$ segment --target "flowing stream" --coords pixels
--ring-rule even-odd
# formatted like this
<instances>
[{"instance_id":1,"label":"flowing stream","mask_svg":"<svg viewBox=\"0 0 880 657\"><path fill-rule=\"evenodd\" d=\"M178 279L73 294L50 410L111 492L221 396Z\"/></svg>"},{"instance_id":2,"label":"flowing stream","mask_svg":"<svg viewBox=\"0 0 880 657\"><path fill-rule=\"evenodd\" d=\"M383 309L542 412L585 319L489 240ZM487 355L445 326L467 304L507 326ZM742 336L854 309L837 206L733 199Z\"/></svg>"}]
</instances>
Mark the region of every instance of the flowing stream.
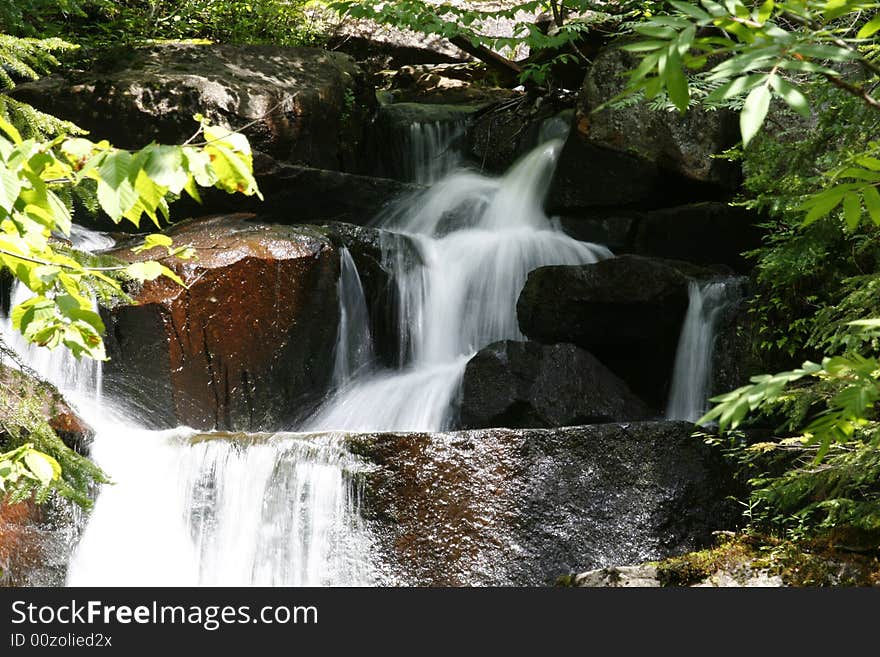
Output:
<instances>
[{"instance_id":1,"label":"flowing stream","mask_svg":"<svg viewBox=\"0 0 880 657\"><path fill-rule=\"evenodd\" d=\"M380 226L410 236L419 258L402 258L398 250L385 252L386 264L395 274L400 308L398 342L402 347L404 366L394 370L377 367L359 369L300 429L312 431L439 431L449 428L454 420L456 396L467 361L482 347L502 339L523 339L516 318L516 301L530 271L543 265L592 263L612 255L605 247L577 241L556 229L541 207L562 143L554 139L534 149L499 180L464 171L453 173L423 193L404 202L379 221ZM351 353L353 340L369 340L369 327L350 320L357 314L346 310L347 299L357 294L345 293L342 297L347 337L340 334L340 349ZM360 288L360 281L352 281L352 287Z\"/></svg>"},{"instance_id":2,"label":"flowing stream","mask_svg":"<svg viewBox=\"0 0 880 657\"><path fill-rule=\"evenodd\" d=\"M708 400L711 395L713 355L717 323L722 310L740 293L735 279L723 279L704 282L691 281L689 285L689 303L678 343L671 387L666 413L668 419L695 422L708 410Z\"/></svg>"},{"instance_id":3,"label":"flowing stream","mask_svg":"<svg viewBox=\"0 0 880 657\"><path fill-rule=\"evenodd\" d=\"M455 402L466 363L477 350L499 339L522 339L515 315L516 300L530 270L548 264L587 264L612 255L606 248L568 238L545 214L541 205L562 144L558 138L538 146L500 179L458 169L377 220L378 225L409 240L415 250L405 255L394 238L386 242L383 257L397 284L399 367L378 365L362 283L351 255L342 249L338 289L341 313L331 390L324 404L294 433L255 435L200 434L184 426L165 431L151 430L124 401L102 395L100 363L73 360L64 350L49 351L26 346L6 322L2 326L4 340L45 378L56 384L96 431L91 455L115 483L103 486L68 566L67 585L366 585L385 583L375 562L374 538L360 515L360 473L365 466L345 448L345 432L377 430L444 430L455 420ZM79 229L75 239L80 249L101 250L113 245L107 237ZM14 304L27 298L28 290L17 285L12 294Z\"/></svg>"}]
</instances>

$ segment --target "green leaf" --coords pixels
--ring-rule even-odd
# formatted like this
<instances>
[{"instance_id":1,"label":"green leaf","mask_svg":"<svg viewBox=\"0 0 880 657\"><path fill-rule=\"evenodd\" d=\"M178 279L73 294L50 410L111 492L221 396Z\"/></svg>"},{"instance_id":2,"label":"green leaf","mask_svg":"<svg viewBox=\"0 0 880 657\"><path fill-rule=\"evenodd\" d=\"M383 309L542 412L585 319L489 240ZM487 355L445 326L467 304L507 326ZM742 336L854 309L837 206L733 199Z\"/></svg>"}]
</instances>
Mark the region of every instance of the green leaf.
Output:
<instances>
[{"instance_id":1,"label":"green leaf","mask_svg":"<svg viewBox=\"0 0 880 657\"><path fill-rule=\"evenodd\" d=\"M690 98L688 84L686 77L683 73L681 59L676 45L672 44L669 49L668 62L666 72L666 88L670 99L680 112L683 113L687 110Z\"/></svg>"},{"instance_id":2,"label":"green leaf","mask_svg":"<svg viewBox=\"0 0 880 657\"><path fill-rule=\"evenodd\" d=\"M876 225L880 225L880 193L875 186L867 186L862 189L862 197L866 208L872 221Z\"/></svg>"},{"instance_id":3,"label":"green leaf","mask_svg":"<svg viewBox=\"0 0 880 657\"><path fill-rule=\"evenodd\" d=\"M761 128L768 112L771 96L768 86L766 84L757 87L750 92L746 99L740 115L740 126L744 146L747 146Z\"/></svg>"},{"instance_id":4,"label":"green leaf","mask_svg":"<svg viewBox=\"0 0 880 657\"><path fill-rule=\"evenodd\" d=\"M14 205L18 198L22 188L22 183L16 174L1 163L0 164L0 207L6 211L11 213Z\"/></svg>"},{"instance_id":5,"label":"green leaf","mask_svg":"<svg viewBox=\"0 0 880 657\"><path fill-rule=\"evenodd\" d=\"M856 39L866 39L874 35L880 28L880 13L878 13L867 23L860 28L856 35Z\"/></svg>"},{"instance_id":6,"label":"green leaf","mask_svg":"<svg viewBox=\"0 0 880 657\"><path fill-rule=\"evenodd\" d=\"M144 240L144 243L131 249L133 252L138 253L150 250L157 247L171 247L173 243L172 239L166 235L159 233L149 234Z\"/></svg>"},{"instance_id":7,"label":"green leaf","mask_svg":"<svg viewBox=\"0 0 880 657\"><path fill-rule=\"evenodd\" d=\"M794 110L803 117L809 119L811 114L809 103L805 97L796 86L785 80L778 75L770 76L770 84L777 92L782 99Z\"/></svg>"},{"instance_id":8,"label":"green leaf","mask_svg":"<svg viewBox=\"0 0 880 657\"><path fill-rule=\"evenodd\" d=\"M24 457L24 461L27 466L36 476L42 485L47 486L53 481L59 479L61 472L61 468L57 461L47 454L34 450L29 450Z\"/></svg>"},{"instance_id":9,"label":"green leaf","mask_svg":"<svg viewBox=\"0 0 880 657\"><path fill-rule=\"evenodd\" d=\"M698 21L710 22L713 18L707 13L694 4L677 0L669 0L670 4L682 13L691 17Z\"/></svg>"},{"instance_id":10,"label":"green leaf","mask_svg":"<svg viewBox=\"0 0 880 657\"><path fill-rule=\"evenodd\" d=\"M180 147L170 146L153 146L149 148L144 170L148 176L158 184L166 188L174 194L180 194L189 177L183 166L183 155Z\"/></svg>"},{"instance_id":11,"label":"green leaf","mask_svg":"<svg viewBox=\"0 0 880 657\"><path fill-rule=\"evenodd\" d=\"M121 150L117 150L106 154L98 167L97 172L103 182L113 190L117 190L123 183L128 181L132 171L132 157L131 153Z\"/></svg>"},{"instance_id":12,"label":"green leaf","mask_svg":"<svg viewBox=\"0 0 880 657\"><path fill-rule=\"evenodd\" d=\"M844 216L847 227L851 232L855 231L860 222L861 216L861 210L860 199L856 194L851 192L845 195L843 200Z\"/></svg>"},{"instance_id":13,"label":"green leaf","mask_svg":"<svg viewBox=\"0 0 880 657\"><path fill-rule=\"evenodd\" d=\"M141 282L157 279L160 276L164 276L185 287L183 280L172 270L165 266L155 261L148 261L144 262L134 263L125 268L124 273Z\"/></svg>"}]
</instances>

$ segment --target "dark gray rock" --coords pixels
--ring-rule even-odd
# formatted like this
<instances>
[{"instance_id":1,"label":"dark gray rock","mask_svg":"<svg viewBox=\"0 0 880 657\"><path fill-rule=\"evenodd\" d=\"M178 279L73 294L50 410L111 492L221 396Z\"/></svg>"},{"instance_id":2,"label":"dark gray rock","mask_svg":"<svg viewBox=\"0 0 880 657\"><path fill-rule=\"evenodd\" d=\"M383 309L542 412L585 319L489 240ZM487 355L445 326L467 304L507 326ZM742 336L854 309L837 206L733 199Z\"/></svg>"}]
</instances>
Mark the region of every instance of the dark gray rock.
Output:
<instances>
[{"instance_id":1,"label":"dark gray rock","mask_svg":"<svg viewBox=\"0 0 880 657\"><path fill-rule=\"evenodd\" d=\"M554 137L564 137L572 116L570 99L560 98L534 98L523 96L489 107L477 114L468 126L466 138L469 155L479 170L499 174L506 172L516 161L540 143Z\"/></svg>"},{"instance_id":2,"label":"dark gray rock","mask_svg":"<svg viewBox=\"0 0 880 657\"><path fill-rule=\"evenodd\" d=\"M676 421L586 426L552 430L515 430L495 429L438 434L390 433L352 435L349 446L374 466L364 477L363 511L377 533L379 553L391 573L408 585L552 585L560 575L622 563L635 563L680 553L709 543L712 531L729 526L737 512L725 498L731 491L730 477L721 455L692 435L693 425Z\"/></svg>"},{"instance_id":3,"label":"dark gray rock","mask_svg":"<svg viewBox=\"0 0 880 657\"><path fill-rule=\"evenodd\" d=\"M257 213L263 222L289 225L318 224L330 221L362 225L369 223L396 199L421 191L424 187L394 180L281 163L261 153L254 153L254 174L264 199L238 194L230 194L214 188L200 188L202 203L198 203L186 196L171 205L172 218L198 217L212 214ZM103 214L93 215L84 208L79 208L76 214L78 223L97 230L137 232L138 228L128 222L116 224Z\"/></svg>"},{"instance_id":4,"label":"dark gray rock","mask_svg":"<svg viewBox=\"0 0 880 657\"><path fill-rule=\"evenodd\" d=\"M640 211L624 209L599 209L561 217L563 228L575 238L604 244L616 253L627 253L680 260L706 265L726 265L739 272L746 272L752 265L742 254L760 246L761 232L757 225L761 218L752 211L723 202L700 202L649 211Z\"/></svg>"},{"instance_id":5,"label":"dark gray rock","mask_svg":"<svg viewBox=\"0 0 880 657\"><path fill-rule=\"evenodd\" d=\"M530 273L517 304L517 315L522 332L531 339L548 344L560 342L571 343L589 351L626 382L638 395L657 408L662 407L673 365L682 322L688 305L688 283L691 278L710 278L718 275L719 271L681 262L626 255L589 265L542 267Z\"/></svg>"},{"instance_id":6,"label":"dark gray rock","mask_svg":"<svg viewBox=\"0 0 880 657\"><path fill-rule=\"evenodd\" d=\"M720 264L728 265L737 271L747 271L751 264L742 254L760 246L761 231L756 226L758 216L744 208L732 206L726 203L706 202L670 208L641 214L638 219L638 228L634 237L633 252L638 254L686 261L705 265Z\"/></svg>"},{"instance_id":7,"label":"dark gray rock","mask_svg":"<svg viewBox=\"0 0 880 657\"><path fill-rule=\"evenodd\" d=\"M191 137L197 126L191 117L199 112L216 123L234 129L243 128L253 147L281 160L319 168L358 171L362 163L359 149L376 107L374 91L359 68L349 56L317 49L268 46L191 45L174 44L116 51L88 71L49 77L16 87L13 96L59 118L67 119L123 148L138 148L154 140L163 143L181 143Z\"/></svg>"},{"instance_id":8,"label":"dark gray rock","mask_svg":"<svg viewBox=\"0 0 880 657\"><path fill-rule=\"evenodd\" d=\"M646 419L650 414L648 407L630 391L627 385L588 352L569 344L543 345L531 342L501 341L485 347L469 361L463 379L459 426L463 428L507 427L512 428L546 428L628 420Z\"/></svg>"},{"instance_id":9,"label":"dark gray rock","mask_svg":"<svg viewBox=\"0 0 880 657\"><path fill-rule=\"evenodd\" d=\"M548 198L548 207L554 212L599 206L645 204L659 205L651 196L663 198L666 206L673 197L690 198L733 191L739 181L739 169L730 162L712 157L734 145L739 140L735 114L724 110L710 111L695 108L682 115L676 112L654 110L644 101L621 103L597 110L623 90L626 79L622 74L638 66L638 59L616 47L607 47L596 57L580 91L571 133L562 154Z\"/></svg>"}]
</instances>

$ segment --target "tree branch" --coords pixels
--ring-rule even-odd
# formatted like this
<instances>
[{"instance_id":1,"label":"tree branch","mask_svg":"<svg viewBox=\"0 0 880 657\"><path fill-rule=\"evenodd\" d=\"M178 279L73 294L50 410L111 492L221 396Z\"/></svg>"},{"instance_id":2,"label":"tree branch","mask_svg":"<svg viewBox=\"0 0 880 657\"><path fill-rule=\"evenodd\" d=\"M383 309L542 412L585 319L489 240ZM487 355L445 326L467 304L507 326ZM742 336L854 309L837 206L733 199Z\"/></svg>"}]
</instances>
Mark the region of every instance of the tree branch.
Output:
<instances>
[{"instance_id":1,"label":"tree branch","mask_svg":"<svg viewBox=\"0 0 880 657\"><path fill-rule=\"evenodd\" d=\"M475 46L466 38L461 36L455 36L450 38L450 42L465 52L473 56L482 61L501 75L506 80L513 82L518 81L519 77L522 72L522 68L516 63L481 45Z\"/></svg>"}]
</instances>

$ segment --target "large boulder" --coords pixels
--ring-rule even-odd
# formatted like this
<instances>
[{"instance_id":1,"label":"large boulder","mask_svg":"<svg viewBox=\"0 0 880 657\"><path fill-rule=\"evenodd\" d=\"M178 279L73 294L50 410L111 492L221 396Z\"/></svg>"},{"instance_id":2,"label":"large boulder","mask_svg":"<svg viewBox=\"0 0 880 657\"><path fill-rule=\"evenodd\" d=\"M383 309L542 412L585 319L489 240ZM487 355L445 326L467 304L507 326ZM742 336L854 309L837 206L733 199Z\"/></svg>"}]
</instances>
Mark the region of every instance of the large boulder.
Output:
<instances>
[{"instance_id":1,"label":"large boulder","mask_svg":"<svg viewBox=\"0 0 880 657\"><path fill-rule=\"evenodd\" d=\"M589 265L542 267L530 273L517 304L517 314L521 330L530 339L550 344L560 342L571 343L589 351L624 380L641 397L658 408L664 404L683 319L689 303L688 286L692 278L710 278L718 275L718 271L682 262L625 255Z\"/></svg>"},{"instance_id":2,"label":"large boulder","mask_svg":"<svg viewBox=\"0 0 880 657\"><path fill-rule=\"evenodd\" d=\"M589 353L571 344L543 345L531 342L501 341L485 347L468 362L463 379L459 426L463 428L507 427L512 428L547 428L628 420L646 419L650 414L646 405L631 392L626 384Z\"/></svg>"},{"instance_id":3,"label":"large boulder","mask_svg":"<svg viewBox=\"0 0 880 657\"><path fill-rule=\"evenodd\" d=\"M413 433L360 434L348 438L351 448L374 466L364 473L363 512L376 531L378 556L397 580L408 585L552 585L560 575L621 563L634 563L680 553L709 543L712 531L728 527L737 513L725 497L732 492L729 472L720 454L692 435L693 425L676 421L586 426L552 430L517 430L495 429L437 434Z\"/></svg>"},{"instance_id":4,"label":"large boulder","mask_svg":"<svg viewBox=\"0 0 880 657\"><path fill-rule=\"evenodd\" d=\"M725 110L712 111L694 108L682 115L677 112L652 109L646 101L611 104L601 109L623 90L626 82L624 73L639 65L635 57L615 47L608 47L596 57L580 91L571 133L561 157L548 202L553 211L599 206L651 203L651 195L660 195L666 206L675 194L684 197L705 194L733 191L740 180L736 165L714 156L734 145L739 140L735 114Z\"/></svg>"},{"instance_id":5,"label":"large boulder","mask_svg":"<svg viewBox=\"0 0 880 657\"><path fill-rule=\"evenodd\" d=\"M566 231L578 239L605 244L616 253L627 253L680 260L707 265L724 264L737 271L748 271L750 264L743 254L760 246L761 231L757 226L760 217L747 209L721 202L700 202L650 211L639 211L623 209L595 209L586 213L562 217L562 223Z\"/></svg>"},{"instance_id":6,"label":"large boulder","mask_svg":"<svg viewBox=\"0 0 880 657\"><path fill-rule=\"evenodd\" d=\"M49 77L16 87L12 96L51 114L73 122L120 147L137 148L154 140L163 143L181 143L191 137L196 127L191 116L198 113L227 128L242 129L254 147L278 159L319 168L355 171L362 165L360 147L375 108L375 96L363 73L349 56L317 49L265 46L189 45L172 44L116 52L88 71Z\"/></svg>"},{"instance_id":7,"label":"large boulder","mask_svg":"<svg viewBox=\"0 0 880 657\"><path fill-rule=\"evenodd\" d=\"M199 259L171 264L188 286L184 288L165 278L146 283L134 296L136 305L118 305L106 311L108 362L104 373L113 384L106 386L143 405L143 413L158 425L186 424L197 428L278 429L320 398L328 386L339 315L336 289L339 272L339 252L327 235L309 226L293 227L255 223L250 215L228 215L183 222L166 232L177 244L194 246ZM155 250L136 254L122 247L112 254L129 262L161 257Z\"/></svg>"}]
</instances>

